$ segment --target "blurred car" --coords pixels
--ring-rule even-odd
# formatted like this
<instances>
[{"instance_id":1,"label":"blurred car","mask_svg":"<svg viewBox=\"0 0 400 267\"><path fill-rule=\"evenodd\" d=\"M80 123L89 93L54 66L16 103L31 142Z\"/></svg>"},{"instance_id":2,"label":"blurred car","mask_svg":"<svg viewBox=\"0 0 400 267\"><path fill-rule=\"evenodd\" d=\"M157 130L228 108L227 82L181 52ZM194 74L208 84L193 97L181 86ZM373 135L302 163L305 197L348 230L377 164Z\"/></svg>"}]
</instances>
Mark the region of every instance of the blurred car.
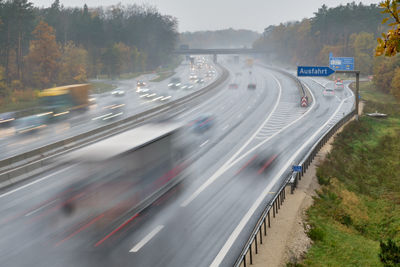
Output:
<instances>
[{"instance_id":1,"label":"blurred car","mask_svg":"<svg viewBox=\"0 0 400 267\"><path fill-rule=\"evenodd\" d=\"M15 114L12 112L6 112L8 113L4 113L0 114L0 127L8 127L12 125L14 123L15 119Z\"/></svg>"},{"instance_id":2,"label":"blurred car","mask_svg":"<svg viewBox=\"0 0 400 267\"><path fill-rule=\"evenodd\" d=\"M148 88L139 88L135 91L140 94L142 94L147 93L151 90Z\"/></svg>"},{"instance_id":3,"label":"blurred car","mask_svg":"<svg viewBox=\"0 0 400 267\"><path fill-rule=\"evenodd\" d=\"M236 83L233 83L229 84L229 89L238 89L238 84Z\"/></svg>"},{"instance_id":4,"label":"blurred car","mask_svg":"<svg viewBox=\"0 0 400 267\"><path fill-rule=\"evenodd\" d=\"M325 96L329 96L330 97L335 95L334 90L330 88L326 88L323 92L324 97Z\"/></svg>"},{"instance_id":5,"label":"blurred car","mask_svg":"<svg viewBox=\"0 0 400 267\"><path fill-rule=\"evenodd\" d=\"M335 81L334 89L335 88L337 90L342 90L344 89L344 85L342 81L339 79Z\"/></svg>"},{"instance_id":6,"label":"blurred car","mask_svg":"<svg viewBox=\"0 0 400 267\"><path fill-rule=\"evenodd\" d=\"M206 131L210 129L213 125L215 120L213 115L203 115L194 120L188 125L191 126L195 132L201 133Z\"/></svg>"},{"instance_id":7,"label":"blurred car","mask_svg":"<svg viewBox=\"0 0 400 267\"><path fill-rule=\"evenodd\" d=\"M256 89L256 84L254 83L249 83L247 87L249 89Z\"/></svg>"},{"instance_id":8,"label":"blurred car","mask_svg":"<svg viewBox=\"0 0 400 267\"><path fill-rule=\"evenodd\" d=\"M190 75L189 79L193 81L198 79L198 76L195 74L190 74Z\"/></svg>"},{"instance_id":9,"label":"blurred car","mask_svg":"<svg viewBox=\"0 0 400 267\"><path fill-rule=\"evenodd\" d=\"M202 78L198 78L196 82L196 83L201 84L202 84L206 81Z\"/></svg>"},{"instance_id":10,"label":"blurred car","mask_svg":"<svg viewBox=\"0 0 400 267\"><path fill-rule=\"evenodd\" d=\"M46 113L39 114L35 115L32 115L20 118L16 121L16 133L20 134L33 133L38 131L38 130L43 128L47 126L45 123L47 117L52 115L48 112Z\"/></svg>"},{"instance_id":11,"label":"blurred car","mask_svg":"<svg viewBox=\"0 0 400 267\"><path fill-rule=\"evenodd\" d=\"M186 83L188 84L184 84L181 88L181 89L186 90L190 90L194 88L194 85L192 84Z\"/></svg>"},{"instance_id":12,"label":"blurred car","mask_svg":"<svg viewBox=\"0 0 400 267\"><path fill-rule=\"evenodd\" d=\"M112 95L117 96L123 96L125 95L125 91L120 89L115 89L117 90L113 90L111 93Z\"/></svg>"},{"instance_id":13,"label":"blurred car","mask_svg":"<svg viewBox=\"0 0 400 267\"><path fill-rule=\"evenodd\" d=\"M173 77L172 79L171 77L170 84L169 82L168 87L172 89L176 89L180 88L181 84L181 79L178 77Z\"/></svg>"},{"instance_id":14,"label":"blurred car","mask_svg":"<svg viewBox=\"0 0 400 267\"><path fill-rule=\"evenodd\" d=\"M146 86L146 83L143 81L137 81L137 88L141 88Z\"/></svg>"}]
</instances>

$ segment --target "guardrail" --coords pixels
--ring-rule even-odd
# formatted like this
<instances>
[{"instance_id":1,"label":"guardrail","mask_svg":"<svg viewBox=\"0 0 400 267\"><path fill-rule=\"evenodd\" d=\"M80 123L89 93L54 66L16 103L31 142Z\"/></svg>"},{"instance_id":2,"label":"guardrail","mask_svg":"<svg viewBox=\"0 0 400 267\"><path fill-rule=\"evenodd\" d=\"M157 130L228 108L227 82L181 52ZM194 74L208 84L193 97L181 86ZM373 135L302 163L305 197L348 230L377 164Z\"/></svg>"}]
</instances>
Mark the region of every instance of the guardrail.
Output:
<instances>
[{"instance_id":1,"label":"guardrail","mask_svg":"<svg viewBox=\"0 0 400 267\"><path fill-rule=\"evenodd\" d=\"M257 236L259 236L260 245L261 243L262 245L263 235L266 236L267 232L267 226L271 228L271 207L272 209L272 216L275 217L282 205L286 197L286 187L290 184L290 190L292 194L303 176L313 160L322 147L326 144L336 131L352 118L356 114L356 110L354 109L331 128L321 137L317 141L299 163L298 165L302 166L301 172L297 172L290 175L285 179L274 197L266 206L254 227L250 236L246 242L241 252L234 265L235 267L239 267L243 263L243 267L247 267L247 255L249 255L249 263L253 265L253 253L258 254L258 240Z\"/></svg>"},{"instance_id":2,"label":"guardrail","mask_svg":"<svg viewBox=\"0 0 400 267\"><path fill-rule=\"evenodd\" d=\"M307 106L311 103L312 99L312 97L308 91L308 90L305 89L304 86L296 76L291 73L285 71L279 68L274 67L262 64L263 63L257 63L260 65L266 68L268 68L280 73L286 76L288 76L294 80L298 86L299 90L300 90L301 98L305 97L307 100Z\"/></svg>"},{"instance_id":3,"label":"guardrail","mask_svg":"<svg viewBox=\"0 0 400 267\"><path fill-rule=\"evenodd\" d=\"M204 88L178 99L143 112L98 128L92 130L81 134L58 141L41 147L12 157L0 161L0 188L16 182L21 179L16 180L10 183L4 183L16 177L20 176L26 173L42 167L49 163L45 161L52 157L65 153L73 149L80 147L126 130L144 121L157 116L166 111L172 110L183 107L186 104L197 99L207 93L221 84L229 77L229 71L220 65L216 65L222 70L221 76L216 80Z\"/></svg>"}]
</instances>

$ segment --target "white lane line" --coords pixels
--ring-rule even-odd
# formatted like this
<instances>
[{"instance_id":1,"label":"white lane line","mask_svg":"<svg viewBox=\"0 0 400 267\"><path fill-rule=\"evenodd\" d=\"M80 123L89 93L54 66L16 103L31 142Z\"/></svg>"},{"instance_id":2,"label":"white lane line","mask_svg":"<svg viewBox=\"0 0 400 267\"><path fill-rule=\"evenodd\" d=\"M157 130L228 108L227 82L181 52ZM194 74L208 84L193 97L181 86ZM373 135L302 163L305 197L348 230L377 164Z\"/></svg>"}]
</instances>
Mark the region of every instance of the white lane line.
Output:
<instances>
[{"instance_id":1,"label":"white lane line","mask_svg":"<svg viewBox=\"0 0 400 267\"><path fill-rule=\"evenodd\" d=\"M26 216L30 216L49 206L58 200L54 200L50 202L30 212L25 215Z\"/></svg>"},{"instance_id":2,"label":"white lane line","mask_svg":"<svg viewBox=\"0 0 400 267\"><path fill-rule=\"evenodd\" d=\"M137 252L147 243L160 231L164 228L164 225L159 225L139 242L137 245L132 248L129 252Z\"/></svg>"},{"instance_id":3,"label":"white lane line","mask_svg":"<svg viewBox=\"0 0 400 267\"><path fill-rule=\"evenodd\" d=\"M32 182L22 186L10 191L5 193L1 195L0 194L0 198L2 198L9 195L21 190L35 184L45 180L53 176L69 169L75 166L76 164L73 165L68 167L53 173L46 176L42 178L36 180Z\"/></svg>"},{"instance_id":4,"label":"white lane line","mask_svg":"<svg viewBox=\"0 0 400 267\"><path fill-rule=\"evenodd\" d=\"M225 126L222 128L222 130L226 130L230 125L229 124Z\"/></svg>"},{"instance_id":5,"label":"white lane line","mask_svg":"<svg viewBox=\"0 0 400 267\"><path fill-rule=\"evenodd\" d=\"M309 145L314 139L329 123L340 110L344 102L344 99L339 106L334 114L302 145L290 159L286 161L287 163L268 185L254 203L242 219L238 225L234 230L226 242L213 261L209 267L215 267L220 265L233 244L248 222L258 207L260 205L276 183L283 174L305 147Z\"/></svg>"},{"instance_id":6,"label":"white lane line","mask_svg":"<svg viewBox=\"0 0 400 267\"><path fill-rule=\"evenodd\" d=\"M241 156L231 163L229 167L233 166L234 165L248 155L273 138L280 133L299 121L309 113L314 108L315 104L315 98L312 92L306 84L304 84L308 89L313 99L311 107L300 117L290 123L276 132L272 135L266 139L249 150Z\"/></svg>"},{"instance_id":7,"label":"white lane line","mask_svg":"<svg viewBox=\"0 0 400 267\"><path fill-rule=\"evenodd\" d=\"M280 101L282 93L282 87L279 81L275 76L271 74L272 77L274 78L278 85L279 91L279 93L277 101L272 110L266 119L254 133L236 153L224 164L204 183L188 198L181 204L181 207L185 207L191 203L196 197L210 185L218 178L227 170L230 168L230 163L236 158L238 154L242 152L247 146L257 135L266 124L269 120L274 112L276 111Z\"/></svg>"},{"instance_id":8,"label":"white lane line","mask_svg":"<svg viewBox=\"0 0 400 267\"><path fill-rule=\"evenodd\" d=\"M208 140L207 140L201 144L200 147L202 147L208 143L210 141Z\"/></svg>"}]
</instances>

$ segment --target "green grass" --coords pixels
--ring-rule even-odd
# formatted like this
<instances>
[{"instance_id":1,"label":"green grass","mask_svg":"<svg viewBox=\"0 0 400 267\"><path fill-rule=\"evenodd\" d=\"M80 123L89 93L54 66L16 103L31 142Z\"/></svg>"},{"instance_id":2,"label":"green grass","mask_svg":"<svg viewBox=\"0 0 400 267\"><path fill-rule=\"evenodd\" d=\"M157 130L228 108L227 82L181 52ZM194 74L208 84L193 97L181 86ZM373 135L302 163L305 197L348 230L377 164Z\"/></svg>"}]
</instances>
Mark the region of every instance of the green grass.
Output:
<instances>
[{"instance_id":1,"label":"green grass","mask_svg":"<svg viewBox=\"0 0 400 267\"><path fill-rule=\"evenodd\" d=\"M317 177L321 185L320 189L312 207L307 211L310 227L309 236L315 241L304 259L300 264L304 266L384 266L380 263L379 256L380 249L379 241L391 238L400 245L400 114L400 106L391 96L383 94L373 88L373 83L363 83L360 85L366 104L364 111L372 113L376 110L389 114L388 119L377 119L362 115L359 122L354 121L348 124L343 131L335 139L332 150L317 170Z\"/></svg>"},{"instance_id":2,"label":"green grass","mask_svg":"<svg viewBox=\"0 0 400 267\"><path fill-rule=\"evenodd\" d=\"M117 88L117 86L109 83L103 82L91 82L92 88L92 93L96 94L100 94L106 92L111 91Z\"/></svg>"}]
</instances>

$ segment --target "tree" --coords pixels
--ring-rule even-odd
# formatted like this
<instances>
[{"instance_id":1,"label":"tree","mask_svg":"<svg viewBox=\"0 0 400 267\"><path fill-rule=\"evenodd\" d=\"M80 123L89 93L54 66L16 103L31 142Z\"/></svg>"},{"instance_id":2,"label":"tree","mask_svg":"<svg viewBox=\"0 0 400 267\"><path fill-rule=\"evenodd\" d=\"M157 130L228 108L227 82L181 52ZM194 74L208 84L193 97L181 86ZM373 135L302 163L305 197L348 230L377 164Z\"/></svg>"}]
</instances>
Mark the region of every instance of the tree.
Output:
<instances>
[{"instance_id":1,"label":"tree","mask_svg":"<svg viewBox=\"0 0 400 267\"><path fill-rule=\"evenodd\" d=\"M391 82L391 87L390 91L393 96L399 101L400 101L400 67L397 67L394 72L394 74L393 78Z\"/></svg>"},{"instance_id":2,"label":"tree","mask_svg":"<svg viewBox=\"0 0 400 267\"><path fill-rule=\"evenodd\" d=\"M26 57L27 65L31 73L30 79L25 82L39 88L49 87L53 85L57 82L57 77L59 66L59 61L61 56L53 28L43 21L41 20L33 32L34 39L30 43L29 53Z\"/></svg>"},{"instance_id":3,"label":"tree","mask_svg":"<svg viewBox=\"0 0 400 267\"><path fill-rule=\"evenodd\" d=\"M63 48L63 53L61 59L60 66L60 70L58 76L58 83L60 84L83 83L87 81L88 58L88 54L86 50L82 47L78 47L70 40Z\"/></svg>"},{"instance_id":4,"label":"tree","mask_svg":"<svg viewBox=\"0 0 400 267\"><path fill-rule=\"evenodd\" d=\"M391 27L386 33L382 33L382 38L378 38L378 44L376 48L376 55L379 56L383 55L388 56L393 56L397 54L400 50L400 16L399 18L400 11L398 5L400 1L396 0L386 0L381 2L379 6L384 10L380 12L384 14L389 14L389 17L387 17L382 20L382 24L386 24L390 19L392 21L387 25Z\"/></svg>"}]
</instances>

